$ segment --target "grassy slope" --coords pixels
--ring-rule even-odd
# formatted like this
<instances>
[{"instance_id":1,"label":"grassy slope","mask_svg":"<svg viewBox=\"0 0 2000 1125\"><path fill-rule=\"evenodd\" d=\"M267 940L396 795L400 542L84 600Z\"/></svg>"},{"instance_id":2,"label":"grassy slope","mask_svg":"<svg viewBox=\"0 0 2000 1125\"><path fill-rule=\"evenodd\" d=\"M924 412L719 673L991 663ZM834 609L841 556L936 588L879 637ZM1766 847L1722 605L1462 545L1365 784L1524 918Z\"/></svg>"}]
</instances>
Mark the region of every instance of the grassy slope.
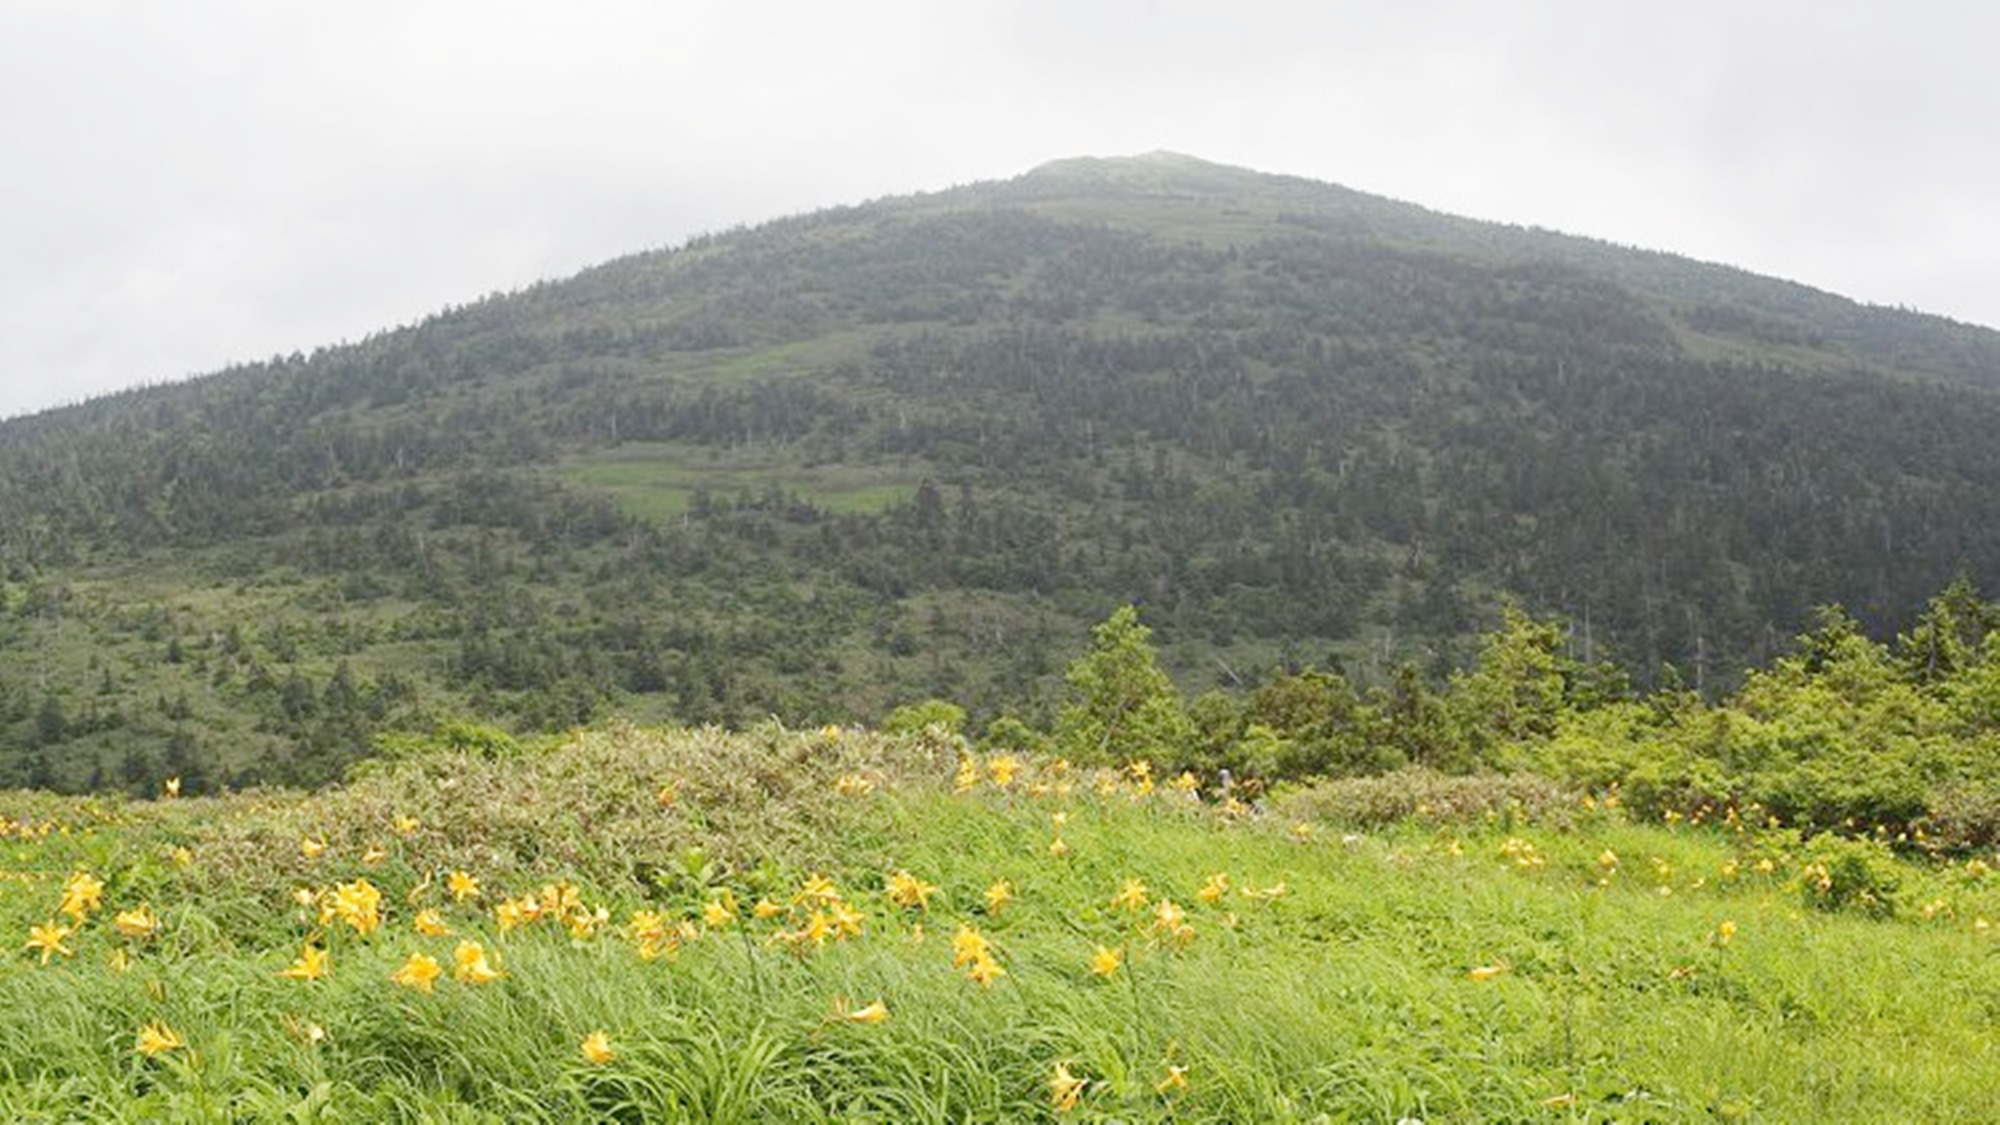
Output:
<instances>
[{"instance_id":1,"label":"grassy slope","mask_svg":"<svg viewBox=\"0 0 2000 1125\"><path fill-rule=\"evenodd\" d=\"M1989 1111L2000 988L2000 883L1967 865L1904 869L1902 920L1870 921L1806 908L1782 836L1636 823L1566 804L1535 815L1356 827L1216 813L1164 788L1142 798L1128 780L1103 796L1093 776L1035 773L953 794L951 745L771 729L748 733L605 731L504 761L449 755L387 765L330 794L111 805L16 794L0 797L14 834L0 854L0 930L18 950L0 966L0 1113L13 1120L108 1117L379 1119L1014 1120L1052 1115L1048 1082L1059 1063L1089 1082L1070 1118L1137 1120L1981 1120ZM809 872L825 872L865 918L864 935L796 955L771 935L803 925L805 910L708 929L695 920L721 892L788 903ZM546 920L500 934L493 903L565 878L613 919L583 939ZM105 904L46 968L18 944L54 913L66 875L85 868L106 879ZM293 903L290 892L366 878L384 890L384 926L366 938ZM647 907L698 928L674 954L644 962L625 919ZM987 935L1006 974L983 988L951 965L951 936L962 923ZM481 987L450 980L451 951L463 936L496 951L504 979ZM418 949L447 966L434 995L396 987L387 977ZM316 934L334 956L329 978L306 983L276 976ZM165 932L133 943L114 935L111 915L143 900L159 911ZM900 868L938 886L923 911L894 907L883 885ZM131 1049L140 1024L163 1020L189 1044L148 1061ZM1183 906L1195 937L1182 949L1151 934L1160 898ZM440 876L461 867L482 878L481 899L454 905ZM416 906L440 908L456 937L417 937ZM595 1029L607 1032L618 1059L590 1066L578 1046ZM871 1025L828 1018L881 999L891 1018ZM1126 912L1110 901L1132 879L1146 884L1148 908ZM1126 954L1109 980L1087 969L1099 945ZM1000 879L1017 898L992 912L983 891ZM1219 871L1231 890L1212 904L1197 893ZM129 973L105 966L118 947L135 951ZM1155 1088L1185 1066L1185 1090Z\"/></svg>"}]
</instances>

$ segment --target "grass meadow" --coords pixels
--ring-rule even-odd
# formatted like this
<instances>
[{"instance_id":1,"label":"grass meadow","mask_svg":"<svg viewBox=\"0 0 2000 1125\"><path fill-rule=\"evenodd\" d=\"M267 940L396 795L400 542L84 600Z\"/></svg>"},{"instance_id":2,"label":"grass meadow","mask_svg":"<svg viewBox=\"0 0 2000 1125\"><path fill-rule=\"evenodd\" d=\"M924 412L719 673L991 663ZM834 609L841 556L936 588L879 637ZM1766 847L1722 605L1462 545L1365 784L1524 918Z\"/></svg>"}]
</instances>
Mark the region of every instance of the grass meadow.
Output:
<instances>
[{"instance_id":1,"label":"grass meadow","mask_svg":"<svg viewBox=\"0 0 2000 1125\"><path fill-rule=\"evenodd\" d=\"M1239 801L1197 778L966 753L953 739L770 727L741 733L612 727L523 751L437 750L373 766L338 790L130 802L0 794L0 935L0 1117L12 1121L1694 1121L1993 1121L2000 1064L2000 858L1919 856L1871 872L1865 904L1831 908L1835 876L1793 832L1723 809L1639 824L1614 799L1504 780L1412 777Z\"/></svg>"}]
</instances>

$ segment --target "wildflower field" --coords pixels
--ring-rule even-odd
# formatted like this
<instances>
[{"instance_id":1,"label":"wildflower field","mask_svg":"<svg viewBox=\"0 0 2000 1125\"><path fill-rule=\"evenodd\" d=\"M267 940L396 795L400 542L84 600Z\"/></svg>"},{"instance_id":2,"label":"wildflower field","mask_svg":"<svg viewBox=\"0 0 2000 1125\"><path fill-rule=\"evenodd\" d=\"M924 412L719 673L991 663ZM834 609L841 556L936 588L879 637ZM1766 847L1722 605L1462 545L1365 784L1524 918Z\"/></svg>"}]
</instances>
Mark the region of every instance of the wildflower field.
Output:
<instances>
[{"instance_id":1,"label":"wildflower field","mask_svg":"<svg viewBox=\"0 0 2000 1125\"><path fill-rule=\"evenodd\" d=\"M1241 799L1199 776L1158 777L1144 761L1091 769L1027 755L974 755L940 732L901 736L770 727L739 733L618 727L527 750L434 748L369 767L343 787L316 794L262 793L136 801L0 794L0 1060L0 1119L256 1121L1993 1121L2000 1108L2000 856L1893 854L1889 842L1809 840L1751 809L1700 808L1641 823L1616 798L1507 779L1408 774Z\"/></svg>"}]
</instances>

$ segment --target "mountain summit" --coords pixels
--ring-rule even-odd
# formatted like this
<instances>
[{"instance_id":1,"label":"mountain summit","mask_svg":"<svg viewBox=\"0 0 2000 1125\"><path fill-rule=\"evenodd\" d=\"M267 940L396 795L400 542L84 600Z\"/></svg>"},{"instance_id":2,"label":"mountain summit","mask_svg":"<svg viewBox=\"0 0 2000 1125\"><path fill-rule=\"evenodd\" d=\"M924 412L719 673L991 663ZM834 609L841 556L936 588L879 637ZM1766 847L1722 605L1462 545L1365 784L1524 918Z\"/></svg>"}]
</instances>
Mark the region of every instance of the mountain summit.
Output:
<instances>
[{"instance_id":1,"label":"mountain summit","mask_svg":"<svg viewBox=\"0 0 2000 1125\"><path fill-rule=\"evenodd\" d=\"M1696 682L1724 680L1834 600L1881 626L1901 622L1956 573L2000 574L2000 334L1660 253L1448 216L1344 188L1161 154L1055 161L1013 179L829 210L633 256L351 344L0 423L0 763L24 779L74 784L197 770L236 780L329 777L378 732L463 712L558 728L612 712L695 721L846 721L933 693L968 701L977 716L1047 708L1065 655L1114 604L1137 601L1190 689L1253 679L1258 668L1334 662L1377 682L1405 660L1439 673L1505 596L1575 621L1579 648Z\"/></svg>"}]
</instances>

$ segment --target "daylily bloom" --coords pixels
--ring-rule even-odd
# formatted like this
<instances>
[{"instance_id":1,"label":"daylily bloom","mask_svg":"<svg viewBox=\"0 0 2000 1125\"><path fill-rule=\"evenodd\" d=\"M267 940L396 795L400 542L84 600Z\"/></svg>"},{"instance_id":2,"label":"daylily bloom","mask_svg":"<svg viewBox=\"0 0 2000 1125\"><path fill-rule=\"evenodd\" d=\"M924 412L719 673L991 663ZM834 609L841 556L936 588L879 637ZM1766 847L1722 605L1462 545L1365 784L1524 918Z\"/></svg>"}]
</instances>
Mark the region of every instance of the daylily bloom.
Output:
<instances>
[{"instance_id":1,"label":"daylily bloom","mask_svg":"<svg viewBox=\"0 0 2000 1125\"><path fill-rule=\"evenodd\" d=\"M171 1050L183 1048L187 1045L180 1036L164 1023L156 1022L145 1025L138 1033L134 1050L150 1058Z\"/></svg>"},{"instance_id":2,"label":"daylily bloom","mask_svg":"<svg viewBox=\"0 0 2000 1125\"><path fill-rule=\"evenodd\" d=\"M876 1023L883 1022L890 1018L890 1013L884 1001L879 999L864 1007L851 1011L846 1010L846 1000L836 1000L834 1014L829 1019L833 1021L856 1023Z\"/></svg>"},{"instance_id":3,"label":"daylily bloom","mask_svg":"<svg viewBox=\"0 0 2000 1125\"><path fill-rule=\"evenodd\" d=\"M138 907L117 913L114 917L114 926L121 936L133 940L143 939L157 934L162 928L161 919L144 904Z\"/></svg>"},{"instance_id":4,"label":"daylily bloom","mask_svg":"<svg viewBox=\"0 0 2000 1125\"><path fill-rule=\"evenodd\" d=\"M443 970L435 958L420 952L413 952L403 966L391 974L390 978L394 983L428 993L434 991L434 983Z\"/></svg>"},{"instance_id":5,"label":"daylily bloom","mask_svg":"<svg viewBox=\"0 0 2000 1125\"><path fill-rule=\"evenodd\" d=\"M1141 880L1135 878L1127 881L1118 893L1109 901L1112 907L1129 911L1136 911L1144 908L1148 901L1148 894L1146 886Z\"/></svg>"},{"instance_id":6,"label":"daylily bloom","mask_svg":"<svg viewBox=\"0 0 2000 1125\"><path fill-rule=\"evenodd\" d=\"M447 887L455 901L462 902L480 895L480 884L477 878L462 870L455 870L447 877Z\"/></svg>"},{"instance_id":7,"label":"daylily bloom","mask_svg":"<svg viewBox=\"0 0 2000 1125\"><path fill-rule=\"evenodd\" d=\"M73 932L73 928L50 921L47 925L31 926L31 935L25 947L41 950L40 963L45 967L53 955L73 956L73 950L63 945L62 941Z\"/></svg>"},{"instance_id":8,"label":"daylily bloom","mask_svg":"<svg viewBox=\"0 0 2000 1125\"><path fill-rule=\"evenodd\" d=\"M332 906L338 917L364 936L379 928L382 920L379 910L382 893L365 878L338 887L333 897Z\"/></svg>"},{"instance_id":9,"label":"daylily bloom","mask_svg":"<svg viewBox=\"0 0 2000 1125\"><path fill-rule=\"evenodd\" d=\"M580 1050L585 1060L594 1065L605 1065L614 1061L617 1056L606 1033L600 1029L592 1032L583 1039Z\"/></svg>"},{"instance_id":10,"label":"daylily bloom","mask_svg":"<svg viewBox=\"0 0 2000 1125\"><path fill-rule=\"evenodd\" d=\"M1049 1081L1051 1107L1058 1113L1067 1113L1075 1108L1089 1081L1072 1075L1064 1063L1058 1062Z\"/></svg>"},{"instance_id":11,"label":"daylily bloom","mask_svg":"<svg viewBox=\"0 0 2000 1125\"><path fill-rule=\"evenodd\" d=\"M703 922L712 928L720 928L731 924L736 918L737 903L733 894L725 889L721 895L705 904L703 911Z\"/></svg>"},{"instance_id":12,"label":"daylily bloom","mask_svg":"<svg viewBox=\"0 0 2000 1125\"><path fill-rule=\"evenodd\" d=\"M1015 897L1010 884L1004 880L993 882L985 891L984 896L989 913L997 913Z\"/></svg>"},{"instance_id":13,"label":"daylily bloom","mask_svg":"<svg viewBox=\"0 0 2000 1125\"><path fill-rule=\"evenodd\" d=\"M1476 967L1468 971L1467 975L1469 979L1476 981L1489 981L1507 972L1506 966L1496 964Z\"/></svg>"},{"instance_id":14,"label":"daylily bloom","mask_svg":"<svg viewBox=\"0 0 2000 1125\"><path fill-rule=\"evenodd\" d=\"M1229 886L1228 876L1224 873L1218 872L1211 875L1197 894L1197 898L1204 902L1212 905L1219 902L1226 896Z\"/></svg>"},{"instance_id":15,"label":"daylily bloom","mask_svg":"<svg viewBox=\"0 0 2000 1125\"><path fill-rule=\"evenodd\" d=\"M969 978L983 987L989 987L999 977L1006 975L1006 969L990 956L980 956L972 961L965 969Z\"/></svg>"},{"instance_id":16,"label":"daylily bloom","mask_svg":"<svg viewBox=\"0 0 2000 1125\"><path fill-rule=\"evenodd\" d=\"M935 884L927 883L905 871L899 870L891 876L885 892L892 903L903 909L927 909L928 898L939 889Z\"/></svg>"},{"instance_id":17,"label":"daylily bloom","mask_svg":"<svg viewBox=\"0 0 2000 1125\"><path fill-rule=\"evenodd\" d=\"M1164 1094L1171 1090L1188 1088L1187 1073L1188 1067L1184 1065L1169 1065L1165 1076L1155 1085L1156 1093Z\"/></svg>"},{"instance_id":18,"label":"daylily bloom","mask_svg":"<svg viewBox=\"0 0 2000 1125\"><path fill-rule=\"evenodd\" d=\"M323 854L326 849L326 844L309 836L300 838L300 851L303 858L314 859Z\"/></svg>"},{"instance_id":19,"label":"daylily bloom","mask_svg":"<svg viewBox=\"0 0 2000 1125\"><path fill-rule=\"evenodd\" d=\"M298 959L290 966L276 974L282 977L301 980L316 980L324 977L330 972L330 953L309 943L304 946Z\"/></svg>"},{"instance_id":20,"label":"daylily bloom","mask_svg":"<svg viewBox=\"0 0 2000 1125\"><path fill-rule=\"evenodd\" d=\"M493 968L488 962L482 944L470 941L461 941L454 951L454 978L462 983L475 984L486 984L499 979L506 974Z\"/></svg>"},{"instance_id":21,"label":"daylily bloom","mask_svg":"<svg viewBox=\"0 0 2000 1125\"><path fill-rule=\"evenodd\" d=\"M165 780L163 787L163 794L166 799L174 799L180 796L182 785L180 777L173 777Z\"/></svg>"},{"instance_id":22,"label":"daylily bloom","mask_svg":"<svg viewBox=\"0 0 2000 1125\"><path fill-rule=\"evenodd\" d=\"M1021 767L1020 759L1012 755L1001 755L992 759L988 764L988 773L995 785L1004 788L1009 786Z\"/></svg>"},{"instance_id":23,"label":"daylily bloom","mask_svg":"<svg viewBox=\"0 0 2000 1125\"><path fill-rule=\"evenodd\" d=\"M986 938L970 926L961 925L952 940L953 964L955 968L980 958L990 956L990 944Z\"/></svg>"},{"instance_id":24,"label":"daylily bloom","mask_svg":"<svg viewBox=\"0 0 2000 1125\"><path fill-rule=\"evenodd\" d=\"M539 912L539 905L532 899L521 899L517 900L503 900L494 907L495 919L501 933L504 934L533 920Z\"/></svg>"},{"instance_id":25,"label":"daylily bloom","mask_svg":"<svg viewBox=\"0 0 2000 1125\"><path fill-rule=\"evenodd\" d=\"M431 937L449 936L452 932L437 909L432 908L419 911L414 920L414 927L420 935Z\"/></svg>"},{"instance_id":26,"label":"daylily bloom","mask_svg":"<svg viewBox=\"0 0 2000 1125\"><path fill-rule=\"evenodd\" d=\"M103 883L88 872L79 871L71 875L64 883L64 896L59 912L69 915L79 923L85 920L90 912L100 908Z\"/></svg>"},{"instance_id":27,"label":"daylily bloom","mask_svg":"<svg viewBox=\"0 0 2000 1125\"><path fill-rule=\"evenodd\" d=\"M1093 974L1107 978L1116 973L1122 962L1122 953L1115 948L1099 945L1090 963L1090 970Z\"/></svg>"}]
</instances>

